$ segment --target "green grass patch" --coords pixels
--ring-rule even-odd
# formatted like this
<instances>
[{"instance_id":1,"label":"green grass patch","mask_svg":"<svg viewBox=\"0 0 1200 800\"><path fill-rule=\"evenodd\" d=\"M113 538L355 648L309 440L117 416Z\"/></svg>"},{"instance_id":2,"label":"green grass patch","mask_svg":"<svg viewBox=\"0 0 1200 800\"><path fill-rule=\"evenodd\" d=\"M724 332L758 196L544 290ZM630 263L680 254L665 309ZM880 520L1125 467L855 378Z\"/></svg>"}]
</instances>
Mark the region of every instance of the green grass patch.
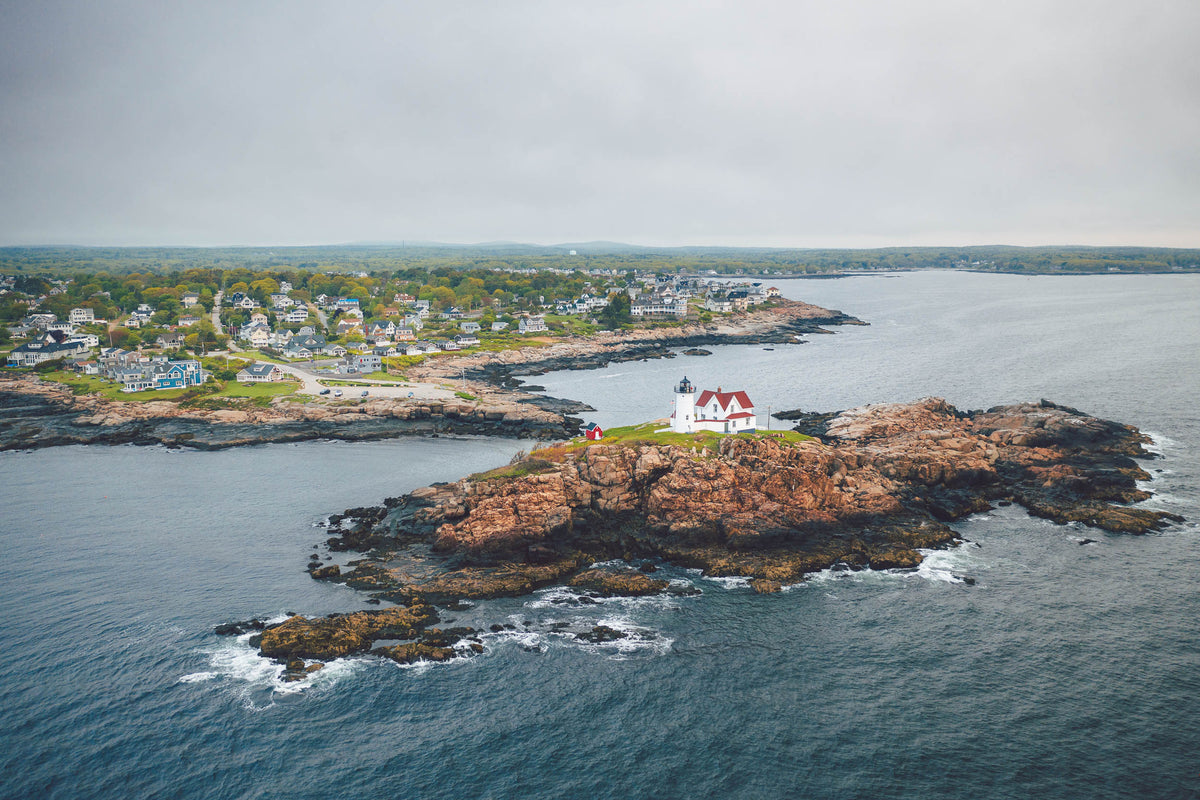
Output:
<instances>
[{"instance_id":1,"label":"green grass patch","mask_svg":"<svg viewBox=\"0 0 1200 800\"><path fill-rule=\"evenodd\" d=\"M469 393L464 391L455 391L454 393L456 397L466 400L471 401L475 401L477 398Z\"/></svg>"},{"instance_id":2,"label":"green grass patch","mask_svg":"<svg viewBox=\"0 0 1200 800\"><path fill-rule=\"evenodd\" d=\"M789 443L811 441L812 437L793 431L758 431L733 434L720 434L708 431L692 433L679 433L663 429L664 425L660 422L649 422L636 425L606 429L602 440L594 442L579 436L564 445L534 451L533 457L552 458L563 453L581 451L594 444L605 445L624 445L633 446L642 444L671 445L715 453L719 451L721 439L731 436L756 439L769 438Z\"/></svg>"},{"instance_id":3,"label":"green grass patch","mask_svg":"<svg viewBox=\"0 0 1200 800\"><path fill-rule=\"evenodd\" d=\"M301 386L300 382L296 381L264 382L256 383L239 383L235 381L226 382L225 388L213 395L217 396L235 398L270 398L294 394Z\"/></svg>"},{"instance_id":4,"label":"green grass patch","mask_svg":"<svg viewBox=\"0 0 1200 800\"><path fill-rule=\"evenodd\" d=\"M469 481L476 482L487 480L515 479L529 475L544 473L554 470L556 466L555 462L532 457L517 463L480 473L473 474L468 477Z\"/></svg>"}]
</instances>

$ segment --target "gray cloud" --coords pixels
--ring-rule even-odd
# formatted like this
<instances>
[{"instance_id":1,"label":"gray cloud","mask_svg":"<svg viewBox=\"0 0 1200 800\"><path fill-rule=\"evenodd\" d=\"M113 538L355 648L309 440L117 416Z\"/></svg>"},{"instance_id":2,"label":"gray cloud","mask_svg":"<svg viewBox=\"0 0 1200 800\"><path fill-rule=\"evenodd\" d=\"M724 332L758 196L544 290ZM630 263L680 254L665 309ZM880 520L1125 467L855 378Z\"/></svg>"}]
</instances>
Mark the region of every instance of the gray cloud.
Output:
<instances>
[{"instance_id":1,"label":"gray cloud","mask_svg":"<svg viewBox=\"0 0 1200 800\"><path fill-rule=\"evenodd\" d=\"M1200 34L1200 5L1193 2L854 2L458 3L154 3L148 2L8 3L0 16L0 243L312 243L383 239L560 241L605 238L651 244L880 245L888 244L1053 243L1200 245L1200 68L1192 52Z\"/></svg>"}]
</instances>

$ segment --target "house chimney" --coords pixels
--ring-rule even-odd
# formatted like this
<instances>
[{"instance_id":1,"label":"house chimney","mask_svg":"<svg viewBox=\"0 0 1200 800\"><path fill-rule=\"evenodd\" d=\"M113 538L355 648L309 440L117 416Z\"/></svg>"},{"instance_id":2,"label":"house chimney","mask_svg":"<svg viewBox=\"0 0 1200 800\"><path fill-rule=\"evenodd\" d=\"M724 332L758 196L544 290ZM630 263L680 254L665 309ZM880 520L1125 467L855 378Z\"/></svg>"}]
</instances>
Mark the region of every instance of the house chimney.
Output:
<instances>
[{"instance_id":1,"label":"house chimney","mask_svg":"<svg viewBox=\"0 0 1200 800\"><path fill-rule=\"evenodd\" d=\"M720 386L718 386L717 392L718 394L722 393L722 387Z\"/></svg>"}]
</instances>

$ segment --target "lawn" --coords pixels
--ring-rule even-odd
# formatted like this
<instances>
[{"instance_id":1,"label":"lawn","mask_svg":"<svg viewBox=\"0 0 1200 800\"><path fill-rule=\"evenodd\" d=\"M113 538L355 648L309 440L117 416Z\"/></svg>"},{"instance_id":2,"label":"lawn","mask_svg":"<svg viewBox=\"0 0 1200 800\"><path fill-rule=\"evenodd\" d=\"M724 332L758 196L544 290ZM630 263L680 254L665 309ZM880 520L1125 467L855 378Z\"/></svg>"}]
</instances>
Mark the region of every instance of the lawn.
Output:
<instances>
[{"instance_id":1,"label":"lawn","mask_svg":"<svg viewBox=\"0 0 1200 800\"><path fill-rule=\"evenodd\" d=\"M190 392L194 394L197 387L181 389L156 390L128 393L122 391L119 385L100 377L79 375L65 370L42 374L43 379L68 385L76 395L93 394L111 400L127 402L140 402L160 400L177 400ZM221 389L204 393L204 398L249 398L257 400L268 400L273 397L294 394L300 386L299 382L292 381L246 384L228 380ZM214 387L214 383L209 381L204 388Z\"/></svg>"},{"instance_id":2,"label":"lawn","mask_svg":"<svg viewBox=\"0 0 1200 800\"><path fill-rule=\"evenodd\" d=\"M289 381L254 383L240 383L231 381L226 383L224 389L211 395L213 397L220 397L269 398L294 394L299 389L301 384L297 381Z\"/></svg>"},{"instance_id":3,"label":"lawn","mask_svg":"<svg viewBox=\"0 0 1200 800\"><path fill-rule=\"evenodd\" d=\"M812 437L793 431L757 431L734 434L722 434L706 431L691 433L677 433L664 428L664 422L648 422L637 425L605 429L603 439L598 442L591 442L579 436L565 445L534 451L530 456L553 459L555 452L572 452L585 449L593 444L610 445L629 445L648 444L693 447L715 453L719 450L720 440L726 436L760 439L769 437L791 443L810 441Z\"/></svg>"}]
</instances>

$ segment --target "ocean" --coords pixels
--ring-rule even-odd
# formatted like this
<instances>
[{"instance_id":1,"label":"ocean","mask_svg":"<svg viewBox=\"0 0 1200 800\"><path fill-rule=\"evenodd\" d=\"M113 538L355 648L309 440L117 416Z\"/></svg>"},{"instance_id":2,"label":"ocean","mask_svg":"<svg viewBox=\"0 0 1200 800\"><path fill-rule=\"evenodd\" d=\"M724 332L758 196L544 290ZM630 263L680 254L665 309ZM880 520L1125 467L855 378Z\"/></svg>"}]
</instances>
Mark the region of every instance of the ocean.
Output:
<instances>
[{"instance_id":1,"label":"ocean","mask_svg":"<svg viewBox=\"0 0 1200 800\"><path fill-rule=\"evenodd\" d=\"M1195 574L1200 542L1200 275L1025 277L952 271L777 282L786 296L836 308L869 322L795 345L719 347L708 357L685 356L533 377L551 395L583 400L598 409L585 417L607 427L667 416L674 384L685 374L703 388L745 389L760 409L838 410L866 403L941 396L963 409L1044 398L1137 426L1154 437L1150 506L1184 515L1187 522L1149 536L1118 535L1031 518L1018 507L998 508L954 525L968 543L930 555L917 572L822 573L777 595L756 595L742 582L668 567L664 574L702 589L699 596L605 600L595 606L570 606L557 588L447 614L457 625L510 621L516 630L485 634L485 654L443 665L400 666L369 657L339 660L301 684L289 684L242 639L215 636L213 626L233 620L368 609L364 595L309 578L304 569L327 515L505 463L528 442L479 438L402 439L367 443L311 442L206 452L98 445L0 454L0 699L6 712L0 739L3 797L322 798L330 797L659 798L1043 798L1200 798L1200 595ZM631 638L608 644L583 644L556 632L563 621L621 627Z\"/></svg>"}]
</instances>

